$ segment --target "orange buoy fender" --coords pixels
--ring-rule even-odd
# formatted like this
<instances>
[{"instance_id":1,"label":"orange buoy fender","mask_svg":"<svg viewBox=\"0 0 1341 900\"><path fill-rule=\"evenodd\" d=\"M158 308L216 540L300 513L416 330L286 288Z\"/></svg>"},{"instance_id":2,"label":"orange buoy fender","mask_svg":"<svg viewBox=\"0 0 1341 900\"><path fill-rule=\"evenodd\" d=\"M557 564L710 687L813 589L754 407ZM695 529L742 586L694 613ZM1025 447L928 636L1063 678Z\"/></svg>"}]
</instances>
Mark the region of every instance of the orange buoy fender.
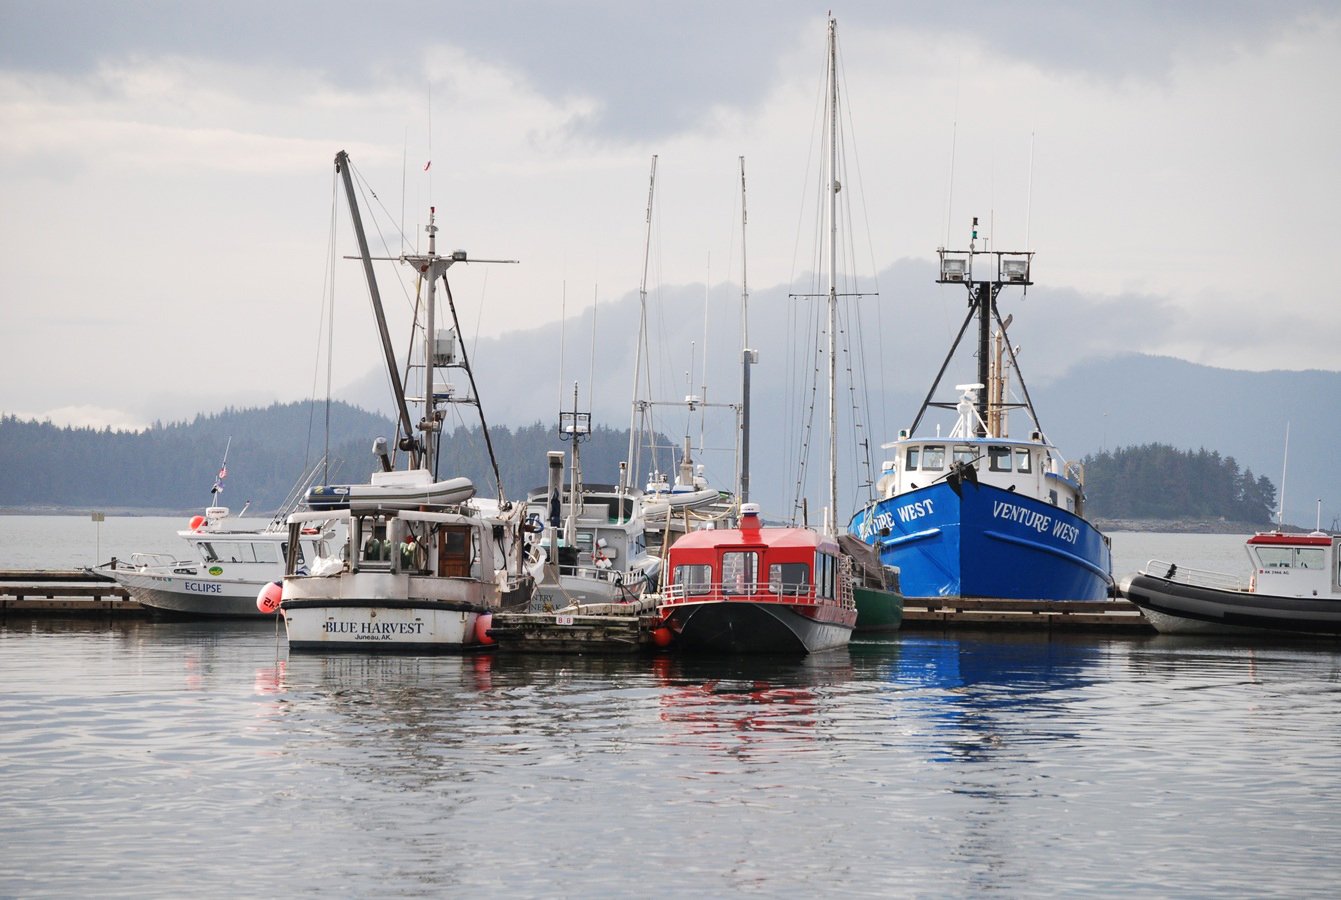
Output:
<instances>
[{"instance_id":1,"label":"orange buoy fender","mask_svg":"<svg viewBox=\"0 0 1341 900\"><path fill-rule=\"evenodd\" d=\"M264 614L273 614L279 611L282 598L282 582L270 582L263 586L257 594L257 609Z\"/></svg>"}]
</instances>

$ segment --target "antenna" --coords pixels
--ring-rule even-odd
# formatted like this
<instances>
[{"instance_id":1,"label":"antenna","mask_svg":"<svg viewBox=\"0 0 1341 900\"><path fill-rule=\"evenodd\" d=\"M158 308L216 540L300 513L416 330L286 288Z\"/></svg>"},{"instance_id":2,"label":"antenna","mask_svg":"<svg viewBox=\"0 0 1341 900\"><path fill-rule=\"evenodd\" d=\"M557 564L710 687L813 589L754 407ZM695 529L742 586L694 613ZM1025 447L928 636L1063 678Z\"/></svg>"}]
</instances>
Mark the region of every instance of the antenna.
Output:
<instances>
[{"instance_id":1,"label":"antenna","mask_svg":"<svg viewBox=\"0 0 1341 900\"><path fill-rule=\"evenodd\" d=\"M955 112L952 124L952 137L949 182L945 220L945 247L950 247L950 231L952 219L952 203L956 156L957 134L957 124L958 106L960 97L961 77L960 67L962 63L962 59L957 63L956 78Z\"/></svg>"},{"instance_id":2,"label":"antenna","mask_svg":"<svg viewBox=\"0 0 1341 900\"><path fill-rule=\"evenodd\" d=\"M1032 187L1034 163L1035 135L1031 131L1029 163L1027 183L1026 214L1025 241L1023 250L1027 251L1031 248L1030 241L1032 202Z\"/></svg>"},{"instance_id":3,"label":"antenna","mask_svg":"<svg viewBox=\"0 0 1341 900\"><path fill-rule=\"evenodd\" d=\"M1283 512L1285 493L1286 479L1286 475L1288 468L1288 449L1290 424L1287 420L1285 435L1284 450L1284 457L1282 470L1281 485L1278 508L1277 519L1277 531L1281 529L1283 522Z\"/></svg>"},{"instance_id":4,"label":"antenna","mask_svg":"<svg viewBox=\"0 0 1341 900\"><path fill-rule=\"evenodd\" d=\"M559 373L559 394L557 406L562 410L564 399L563 394L564 356L566 337L566 280L562 282L561 297L561 323Z\"/></svg>"},{"instance_id":5,"label":"antenna","mask_svg":"<svg viewBox=\"0 0 1341 900\"><path fill-rule=\"evenodd\" d=\"M590 406L590 399L593 395L594 377L594 369L596 352L597 336L597 327L598 285L593 285L593 304L592 311L593 317L591 341L591 353L589 373L589 382L588 393Z\"/></svg>"}]
</instances>

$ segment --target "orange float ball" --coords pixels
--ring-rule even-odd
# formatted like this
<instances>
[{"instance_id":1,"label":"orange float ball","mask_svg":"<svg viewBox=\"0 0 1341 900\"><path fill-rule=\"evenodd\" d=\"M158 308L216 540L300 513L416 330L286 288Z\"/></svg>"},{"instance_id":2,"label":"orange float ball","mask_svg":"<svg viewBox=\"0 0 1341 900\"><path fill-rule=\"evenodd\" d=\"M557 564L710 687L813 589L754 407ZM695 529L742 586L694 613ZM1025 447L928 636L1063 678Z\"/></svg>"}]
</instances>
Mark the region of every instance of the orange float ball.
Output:
<instances>
[{"instance_id":1,"label":"orange float ball","mask_svg":"<svg viewBox=\"0 0 1341 900\"><path fill-rule=\"evenodd\" d=\"M262 587L257 596L257 609L264 614L273 614L279 611L282 598L282 582L270 582Z\"/></svg>"}]
</instances>

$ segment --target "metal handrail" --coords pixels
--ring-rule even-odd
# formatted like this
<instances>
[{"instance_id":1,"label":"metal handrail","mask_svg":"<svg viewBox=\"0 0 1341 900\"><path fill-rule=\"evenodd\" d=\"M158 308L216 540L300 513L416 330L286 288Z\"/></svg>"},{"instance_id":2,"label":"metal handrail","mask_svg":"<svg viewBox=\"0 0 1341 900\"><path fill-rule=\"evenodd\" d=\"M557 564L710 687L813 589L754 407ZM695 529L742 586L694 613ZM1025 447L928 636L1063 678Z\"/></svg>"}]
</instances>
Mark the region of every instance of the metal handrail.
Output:
<instances>
[{"instance_id":1,"label":"metal handrail","mask_svg":"<svg viewBox=\"0 0 1341 900\"><path fill-rule=\"evenodd\" d=\"M1164 560L1150 559L1142 570L1142 574L1184 584L1224 590L1246 591L1250 588L1241 577L1224 573L1184 566Z\"/></svg>"},{"instance_id":2,"label":"metal handrail","mask_svg":"<svg viewBox=\"0 0 1341 900\"><path fill-rule=\"evenodd\" d=\"M674 584L665 588L664 595L672 601L703 597L714 597L754 596L760 594L767 594L798 599L817 599L813 586L806 584L785 584L773 582L715 582L711 583Z\"/></svg>"}]
</instances>

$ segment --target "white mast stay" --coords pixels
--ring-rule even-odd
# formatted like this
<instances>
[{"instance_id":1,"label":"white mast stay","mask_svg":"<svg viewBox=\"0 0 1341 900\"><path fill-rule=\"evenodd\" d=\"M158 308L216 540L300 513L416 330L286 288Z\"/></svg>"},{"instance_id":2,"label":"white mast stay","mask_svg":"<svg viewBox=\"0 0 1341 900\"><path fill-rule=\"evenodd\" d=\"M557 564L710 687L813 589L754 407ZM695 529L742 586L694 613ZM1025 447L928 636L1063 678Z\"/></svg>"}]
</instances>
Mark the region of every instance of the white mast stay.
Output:
<instances>
[{"instance_id":1,"label":"white mast stay","mask_svg":"<svg viewBox=\"0 0 1341 900\"><path fill-rule=\"evenodd\" d=\"M824 532L829 535L836 534L837 500L837 440L836 353L837 307L836 284L837 222L837 194L842 189L837 174L837 119L836 20L831 17L828 24L830 132L829 187L829 212L830 220L828 316L828 464L828 489L827 506L824 516Z\"/></svg>"}]
</instances>

